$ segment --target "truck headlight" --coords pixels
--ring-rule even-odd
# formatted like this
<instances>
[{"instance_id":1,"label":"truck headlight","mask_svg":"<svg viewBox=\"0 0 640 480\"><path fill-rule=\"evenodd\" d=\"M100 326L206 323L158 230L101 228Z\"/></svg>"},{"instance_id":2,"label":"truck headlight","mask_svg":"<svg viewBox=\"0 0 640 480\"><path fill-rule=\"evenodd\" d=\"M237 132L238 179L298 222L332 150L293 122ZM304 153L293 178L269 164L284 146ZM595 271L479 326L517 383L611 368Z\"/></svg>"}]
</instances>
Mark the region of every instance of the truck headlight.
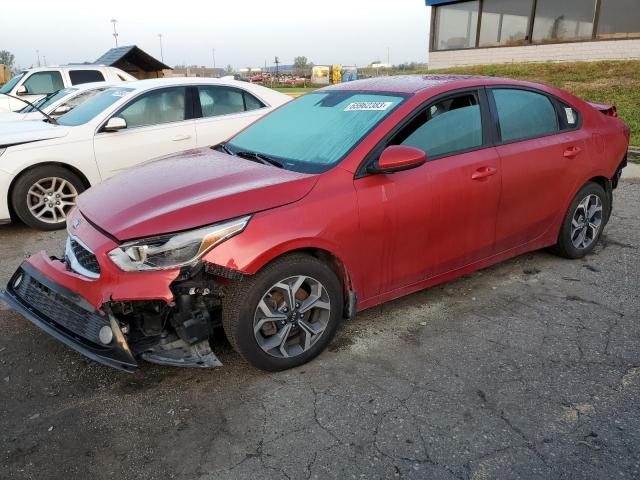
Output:
<instances>
[{"instance_id":1,"label":"truck headlight","mask_svg":"<svg viewBox=\"0 0 640 480\"><path fill-rule=\"evenodd\" d=\"M125 271L143 271L173 269L195 264L209 251L217 245L243 231L251 216L236 219L185 232L148 238L124 243L108 253L110 259L121 269Z\"/></svg>"}]
</instances>

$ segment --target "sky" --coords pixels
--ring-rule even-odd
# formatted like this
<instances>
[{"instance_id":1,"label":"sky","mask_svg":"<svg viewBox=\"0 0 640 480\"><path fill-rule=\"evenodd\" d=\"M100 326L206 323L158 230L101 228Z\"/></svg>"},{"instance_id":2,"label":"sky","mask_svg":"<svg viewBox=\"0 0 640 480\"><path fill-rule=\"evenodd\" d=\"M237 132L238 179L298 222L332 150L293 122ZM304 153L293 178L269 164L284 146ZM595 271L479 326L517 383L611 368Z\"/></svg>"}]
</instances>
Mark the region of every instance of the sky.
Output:
<instances>
[{"instance_id":1,"label":"sky","mask_svg":"<svg viewBox=\"0 0 640 480\"><path fill-rule=\"evenodd\" d=\"M104 2L74 0L59 2L31 0L28 9L19 1L4 2L0 19L0 50L8 50L16 56L16 66L27 68L37 63L36 49L49 65L94 60L114 45L112 18L117 20L118 41L120 46L134 44L160 59L160 40L157 34L162 34L164 62L171 66L180 64L212 66L214 53L217 67L258 67L272 64L277 54L282 64L291 64L295 56L304 56L316 64L366 65L376 60L396 64L413 61L426 63L428 54L429 9L423 0L324 0L320 1L288 0L183 0L179 2L127 0L111 0Z\"/></svg>"}]
</instances>

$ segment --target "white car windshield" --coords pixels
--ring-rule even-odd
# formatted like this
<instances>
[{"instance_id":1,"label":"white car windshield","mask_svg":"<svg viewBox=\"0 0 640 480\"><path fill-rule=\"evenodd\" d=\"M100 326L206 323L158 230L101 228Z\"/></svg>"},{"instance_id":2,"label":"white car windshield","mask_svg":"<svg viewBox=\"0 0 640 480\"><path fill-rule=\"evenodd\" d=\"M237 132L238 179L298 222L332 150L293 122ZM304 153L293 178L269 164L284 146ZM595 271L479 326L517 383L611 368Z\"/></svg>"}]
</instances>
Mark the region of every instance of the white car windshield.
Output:
<instances>
[{"instance_id":1,"label":"white car windshield","mask_svg":"<svg viewBox=\"0 0 640 480\"><path fill-rule=\"evenodd\" d=\"M34 112L38 109L42 110L55 102L76 91L76 88L69 88L60 90L54 92L33 103L33 104L37 109L32 106L28 105L19 112L23 113L27 113Z\"/></svg>"},{"instance_id":2,"label":"white car windshield","mask_svg":"<svg viewBox=\"0 0 640 480\"><path fill-rule=\"evenodd\" d=\"M135 89L122 87L112 87L96 95L78 106L68 113L58 118L57 123L61 125L70 126L76 126L84 124L90 121L106 109L124 97L128 96Z\"/></svg>"}]
</instances>

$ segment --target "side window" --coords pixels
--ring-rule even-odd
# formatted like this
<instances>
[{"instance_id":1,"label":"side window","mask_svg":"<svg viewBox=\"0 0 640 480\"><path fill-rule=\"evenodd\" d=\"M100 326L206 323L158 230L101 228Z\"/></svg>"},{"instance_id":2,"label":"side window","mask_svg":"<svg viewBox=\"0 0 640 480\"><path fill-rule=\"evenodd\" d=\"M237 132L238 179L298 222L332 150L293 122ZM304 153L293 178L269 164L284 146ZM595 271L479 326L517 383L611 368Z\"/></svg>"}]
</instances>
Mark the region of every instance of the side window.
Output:
<instances>
[{"instance_id":1,"label":"side window","mask_svg":"<svg viewBox=\"0 0 640 480\"><path fill-rule=\"evenodd\" d=\"M559 132L558 117L554 105L546 95L529 91L516 89L492 89L499 119L502 141L507 142L543 136Z\"/></svg>"},{"instance_id":2,"label":"side window","mask_svg":"<svg viewBox=\"0 0 640 480\"><path fill-rule=\"evenodd\" d=\"M252 95L247 92L244 92L245 106L247 111L259 109L265 107L265 106L262 102Z\"/></svg>"},{"instance_id":3,"label":"side window","mask_svg":"<svg viewBox=\"0 0 640 480\"><path fill-rule=\"evenodd\" d=\"M69 75L72 85L94 82L98 82L105 81L103 74L97 70L69 70Z\"/></svg>"},{"instance_id":4,"label":"side window","mask_svg":"<svg viewBox=\"0 0 640 480\"><path fill-rule=\"evenodd\" d=\"M185 119L185 95L186 89L183 87L172 87L151 92L135 99L116 115L125 119L129 128L154 125L181 121Z\"/></svg>"},{"instance_id":5,"label":"side window","mask_svg":"<svg viewBox=\"0 0 640 480\"><path fill-rule=\"evenodd\" d=\"M560 130L570 130L576 128L580 123L580 117L578 111L569 105L565 103L558 100L557 102L559 106L560 112Z\"/></svg>"},{"instance_id":6,"label":"side window","mask_svg":"<svg viewBox=\"0 0 640 480\"><path fill-rule=\"evenodd\" d=\"M482 146L483 142L481 112L477 96L473 94L465 94L446 99L432 105L423 112L393 140L392 144L411 146L416 147L426 152L429 158L451 154Z\"/></svg>"},{"instance_id":7,"label":"side window","mask_svg":"<svg viewBox=\"0 0 640 480\"><path fill-rule=\"evenodd\" d=\"M211 86L198 87L198 91L203 117L211 117L236 113L245 111L243 92L232 88Z\"/></svg>"},{"instance_id":8,"label":"side window","mask_svg":"<svg viewBox=\"0 0 640 480\"><path fill-rule=\"evenodd\" d=\"M64 86L61 74L57 71L49 71L45 72L37 72L28 77L22 86L25 86L28 94L38 95L51 93L64 88Z\"/></svg>"}]
</instances>

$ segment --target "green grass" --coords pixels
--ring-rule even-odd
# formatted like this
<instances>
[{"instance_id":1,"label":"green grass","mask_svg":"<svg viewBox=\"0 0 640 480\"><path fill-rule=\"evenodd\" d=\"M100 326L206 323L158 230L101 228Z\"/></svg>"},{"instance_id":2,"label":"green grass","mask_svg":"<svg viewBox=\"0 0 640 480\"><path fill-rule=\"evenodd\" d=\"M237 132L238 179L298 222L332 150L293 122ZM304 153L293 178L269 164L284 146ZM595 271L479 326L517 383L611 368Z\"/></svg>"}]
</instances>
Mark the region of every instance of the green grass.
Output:
<instances>
[{"instance_id":1,"label":"green grass","mask_svg":"<svg viewBox=\"0 0 640 480\"><path fill-rule=\"evenodd\" d=\"M273 89L279 92L287 94L302 94L306 93L311 92L317 89L317 87L275 87Z\"/></svg>"},{"instance_id":2,"label":"green grass","mask_svg":"<svg viewBox=\"0 0 640 480\"><path fill-rule=\"evenodd\" d=\"M632 133L631 144L640 146L640 61L608 61L604 62L546 63L529 63L479 66L454 68L443 70L432 70L422 73L453 73L479 75L488 75L528 80L550 84L566 90L583 99L599 103L609 103L617 106L619 116L630 126Z\"/></svg>"}]
</instances>

